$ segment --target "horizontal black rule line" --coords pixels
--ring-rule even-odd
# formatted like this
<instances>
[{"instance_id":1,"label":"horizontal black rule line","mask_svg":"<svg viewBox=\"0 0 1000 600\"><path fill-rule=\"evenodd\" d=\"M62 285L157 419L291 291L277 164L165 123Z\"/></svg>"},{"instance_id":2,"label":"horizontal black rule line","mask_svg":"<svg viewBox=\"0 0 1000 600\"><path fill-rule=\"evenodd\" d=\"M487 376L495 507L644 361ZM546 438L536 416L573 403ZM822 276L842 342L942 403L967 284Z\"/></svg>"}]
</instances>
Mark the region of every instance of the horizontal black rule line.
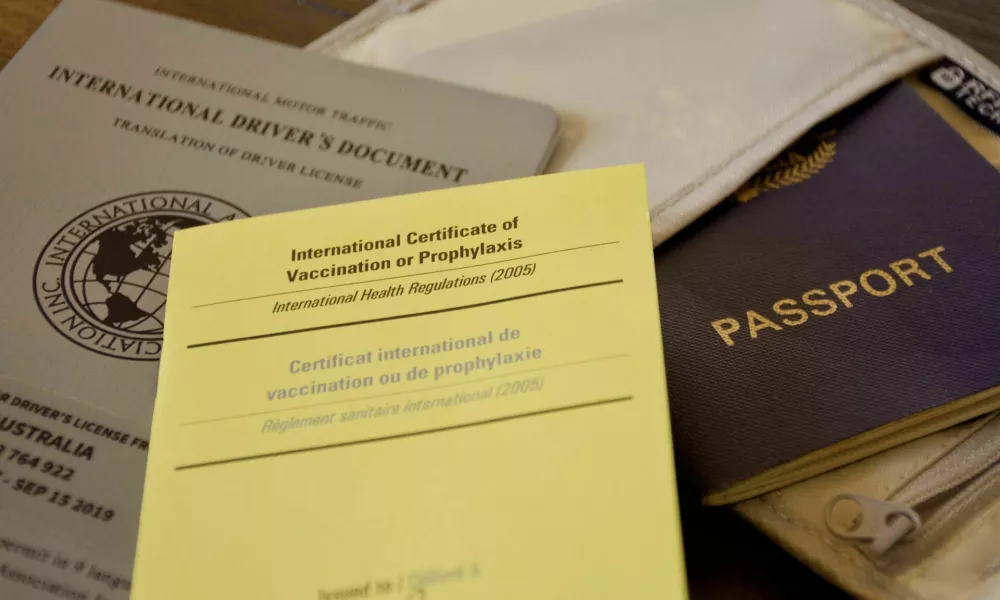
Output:
<instances>
[{"instance_id":1,"label":"horizontal black rule line","mask_svg":"<svg viewBox=\"0 0 1000 600\"><path fill-rule=\"evenodd\" d=\"M301 453L339 448L395 440L462 429L496 424L503 422L561 412L594 407L629 401L633 399L633 395L618 397L518 414L437 428L384 436L276 452L245 456L179 466L175 467L175 471L180 471L262 459Z\"/></svg>"},{"instance_id":2,"label":"horizontal black rule line","mask_svg":"<svg viewBox=\"0 0 1000 600\"><path fill-rule=\"evenodd\" d=\"M463 270L523 260L537 257L611 245L620 243L616 240L555 250L489 262L403 275L316 287L286 291L205 303L192 306L193 309L202 308L252 300L329 289L348 286L361 285L404 278L418 277L440 273Z\"/></svg>"},{"instance_id":3,"label":"horizontal black rule line","mask_svg":"<svg viewBox=\"0 0 1000 600\"><path fill-rule=\"evenodd\" d=\"M549 290L477 303L427 311L412 313L348 322L261 334L250 336L197 343L188 345L188 349L193 349L269 338L367 324L426 316L470 309L510 302L536 297L587 289L622 283L624 279L616 279Z\"/></svg>"}]
</instances>

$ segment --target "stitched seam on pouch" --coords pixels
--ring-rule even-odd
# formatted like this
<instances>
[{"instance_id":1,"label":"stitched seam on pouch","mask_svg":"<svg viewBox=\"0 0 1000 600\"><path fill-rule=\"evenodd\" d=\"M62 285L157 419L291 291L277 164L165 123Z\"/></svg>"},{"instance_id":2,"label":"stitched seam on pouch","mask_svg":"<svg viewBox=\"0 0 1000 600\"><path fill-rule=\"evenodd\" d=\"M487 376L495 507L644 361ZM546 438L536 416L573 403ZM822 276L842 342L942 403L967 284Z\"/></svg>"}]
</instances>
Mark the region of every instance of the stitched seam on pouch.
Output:
<instances>
[{"instance_id":1,"label":"stitched seam on pouch","mask_svg":"<svg viewBox=\"0 0 1000 600\"><path fill-rule=\"evenodd\" d=\"M913 467L894 479L894 483L887 484L885 491L886 496L893 494L906 481L928 466L932 462L937 460L956 448L967 439L968 435L955 443L945 440L941 441L936 449L932 452L930 457L917 466Z\"/></svg>"},{"instance_id":2,"label":"stitched seam on pouch","mask_svg":"<svg viewBox=\"0 0 1000 600\"><path fill-rule=\"evenodd\" d=\"M759 135L724 161L664 200L665 201L650 213L651 219L656 219L712 180L738 160L744 157L790 122L798 118L816 103L848 87L860 77L885 63L894 56L902 54L913 49L913 46L907 44L885 51L851 72L843 79L826 88L809 101L805 102L797 109Z\"/></svg>"},{"instance_id":3,"label":"stitched seam on pouch","mask_svg":"<svg viewBox=\"0 0 1000 600\"><path fill-rule=\"evenodd\" d=\"M768 496L780 496L780 491L770 495L762 496L756 499L773 513L784 520L787 524L826 546L836 555L861 570L864 575L884 593L899 600L925 600L921 597L907 590L902 590L906 595L900 595L900 585L896 583L879 571L856 550L842 546L816 530L812 525L786 513Z\"/></svg>"},{"instance_id":4,"label":"stitched seam on pouch","mask_svg":"<svg viewBox=\"0 0 1000 600\"><path fill-rule=\"evenodd\" d=\"M962 44L957 44L947 38L943 39L924 30L917 25L904 18L892 11L874 4L868 0L849 0L870 12L900 28L921 42L943 53L961 61L980 78L986 80L995 88L1000 88L1000 82L989 73L977 67L979 60L971 57L962 50Z\"/></svg>"},{"instance_id":5,"label":"stitched seam on pouch","mask_svg":"<svg viewBox=\"0 0 1000 600\"><path fill-rule=\"evenodd\" d=\"M930 577L929 571L934 561L938 558L933 552L923 557L913 564L911 574L909 578L913 580ZM967 532L975 528L983 521L989 519L991 515L989 513L993 508L992 506L981 511L974 517L967 522L960 526L954 537L956 539L960 538L962 532ZM994 577L1000 573L997 572L990 574L989 569L991 565L987 565L986 567L975 571L979 576L980 579L978 583L981 588L988 585L988 579ZM1000 556L993 562L1000 565ZM980 594L980 597L985 597Z\"/></svg>"}]
</instances>

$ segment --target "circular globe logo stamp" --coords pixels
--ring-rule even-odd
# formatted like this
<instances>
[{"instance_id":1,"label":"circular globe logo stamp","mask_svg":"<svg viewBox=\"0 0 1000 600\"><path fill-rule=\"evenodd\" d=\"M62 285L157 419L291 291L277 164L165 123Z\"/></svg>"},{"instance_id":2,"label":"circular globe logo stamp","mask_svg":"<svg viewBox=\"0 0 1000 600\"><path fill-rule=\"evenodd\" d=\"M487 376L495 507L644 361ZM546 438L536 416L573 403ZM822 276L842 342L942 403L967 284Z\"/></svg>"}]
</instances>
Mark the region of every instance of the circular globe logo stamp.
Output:
<instances>
[{"instance_id":1,"label":"circular globe logo stamp","mask_svg":"<svg viewBox=\"0 0 1000 600\"><path fill-rule=\"evenodd\" d=\"M226 201L203 194L180 191L158 191L116 198L78 215L51 238L40 255L34 270L34 294L39 308L50 324L66 338L83 347L106 356L129 360L154 361L159 359L162 345L166 296L174 232L181 229L250 216L245 211Z\"/></svg>"}]
</instances>

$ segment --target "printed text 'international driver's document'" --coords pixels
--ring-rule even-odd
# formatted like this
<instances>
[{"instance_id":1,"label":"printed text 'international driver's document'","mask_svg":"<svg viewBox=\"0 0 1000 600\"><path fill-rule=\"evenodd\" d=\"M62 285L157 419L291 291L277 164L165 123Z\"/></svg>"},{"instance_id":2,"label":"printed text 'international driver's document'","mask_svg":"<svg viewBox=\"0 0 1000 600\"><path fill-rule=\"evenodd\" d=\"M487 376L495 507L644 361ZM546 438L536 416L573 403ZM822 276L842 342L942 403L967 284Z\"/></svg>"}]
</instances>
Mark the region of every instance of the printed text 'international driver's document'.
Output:
<instances>
[{"instance_id":1,"label":"printed text 'international driver's document'","mask_svg":"<svg viewBox=\"0 0 1000 600\"><path fill-rule=\"evenodd\" d=\"M685 591L657 301L642 166L626 166L502 182L281 214L179 231L174 246L165 341L144 492L133 594L134 600L263 599L339 600L343 599L684 598Z\"/></svg>"}]
</instances>

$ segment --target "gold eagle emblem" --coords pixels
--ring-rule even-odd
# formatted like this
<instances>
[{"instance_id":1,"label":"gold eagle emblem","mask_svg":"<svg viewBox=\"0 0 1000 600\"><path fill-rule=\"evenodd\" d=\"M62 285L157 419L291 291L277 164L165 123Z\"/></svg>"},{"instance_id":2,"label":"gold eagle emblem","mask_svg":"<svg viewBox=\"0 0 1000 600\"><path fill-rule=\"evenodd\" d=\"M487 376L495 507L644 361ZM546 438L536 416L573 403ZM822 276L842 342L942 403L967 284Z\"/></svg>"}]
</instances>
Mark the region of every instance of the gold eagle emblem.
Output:
<instances>
[{"instance_id":1,"label":"gold eagle emblem","mask_svg":"<svg viewBox=\"0 0 1000 600\"><path fill-rule=\"evenodd\" d=\"M745 203L755 198L765 191L773 190L803 182L816 175L832 162L836 153L836 141L832 139L837 130L829 130L811 138L812 148L807 150L803 148L801 141L767 165L734 193L739 202Z\"/></svg>"}]
</instances>

